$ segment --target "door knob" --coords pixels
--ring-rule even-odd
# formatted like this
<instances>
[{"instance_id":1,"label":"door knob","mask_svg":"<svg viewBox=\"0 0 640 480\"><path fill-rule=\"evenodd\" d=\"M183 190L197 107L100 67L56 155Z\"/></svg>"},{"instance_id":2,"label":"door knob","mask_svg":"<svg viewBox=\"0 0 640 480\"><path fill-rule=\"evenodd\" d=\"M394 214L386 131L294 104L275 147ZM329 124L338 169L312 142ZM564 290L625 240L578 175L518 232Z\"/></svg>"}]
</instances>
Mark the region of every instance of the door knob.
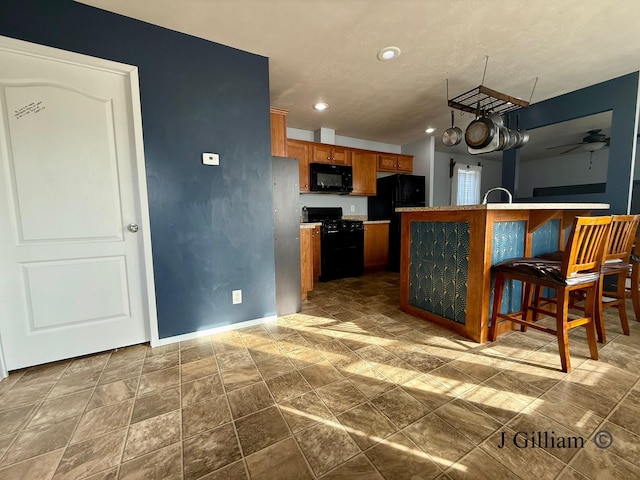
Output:
<instances>
[{"instance_id":1,"label":"door knob","mask_svg":"<svg viewBox=\"0 0 640 480\"><path fill-rule=\"evenodd\" d=\"M132 233L136 233L139 229L139 227L137 224L133 223L132 223L128 225L127 226L128 231Z\"/></svg>"}]
</instances>

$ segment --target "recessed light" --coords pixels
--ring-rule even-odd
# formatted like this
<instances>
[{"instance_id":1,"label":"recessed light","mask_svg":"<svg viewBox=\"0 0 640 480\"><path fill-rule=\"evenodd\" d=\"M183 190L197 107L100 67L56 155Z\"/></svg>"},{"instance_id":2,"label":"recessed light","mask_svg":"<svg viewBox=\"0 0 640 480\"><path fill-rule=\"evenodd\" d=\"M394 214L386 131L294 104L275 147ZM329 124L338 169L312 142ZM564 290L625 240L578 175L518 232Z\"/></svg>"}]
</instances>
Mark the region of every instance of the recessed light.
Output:
<instances>
[{"instance_id":1,"label":"recessed light","mask_svg":"<svg viewBox=\"0 0 640 480\"><path fill-rule=\"evenodd\" d=\"M380 61L388 61L393 59L399 56L401 52L398 47L390 46L391 47L386 47L382 49L378 52L377 57Z\"/></svg>"},{"instance_id":2,"label":"recessed light","mask_svg":"<svg viewBox=\"0 0 640 480\"><path fill-rule=\"evenodd\" d=\"M325 110L329 108L329 106L327 103L323 102L319 102L315 104L313 108L317 110L321 111Z\"/></svg>"},{"instance_id":3,"label":"recessed light","mask_svg":"<svg viewBox=\"0 0 640 480\"><path fill-rule=\"evenodd\" d=\"M425 130L425 133L429 134L434 132L436 129L432 127L430 127Z\"/></svg>"}]
</instances>

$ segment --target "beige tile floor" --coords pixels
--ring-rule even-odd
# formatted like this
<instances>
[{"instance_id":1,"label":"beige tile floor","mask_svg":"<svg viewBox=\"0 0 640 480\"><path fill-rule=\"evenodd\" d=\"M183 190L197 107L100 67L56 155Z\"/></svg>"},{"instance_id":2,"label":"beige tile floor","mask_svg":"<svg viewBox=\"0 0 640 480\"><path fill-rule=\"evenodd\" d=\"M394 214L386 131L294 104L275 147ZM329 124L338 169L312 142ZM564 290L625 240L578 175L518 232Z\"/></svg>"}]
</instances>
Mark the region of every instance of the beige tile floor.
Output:
<instances>
[{"instance_id":1,"label":"beige tile floor","mask_svg":"<svg viewBox=\"0 0 640 480\"><path fill-rule=\"evenodd\" d=\"M631 313L632 335L622 336L617 317L607 314L608 343L600 348L600 361L588 360L584 332L576 328L571 335L572 374L560 373L555 337L536 332L511 332L494 343L479 345L398 311L398 275L383 273L317 285L300 313L282 318L275 322L154 349L141 345L14 372L0 384L0 479L293 479L554 479L640 479L640 326ZM610 449L597 448L593 438L606 439L603 429L614 438Z\"/></svg>"}]
</instances>

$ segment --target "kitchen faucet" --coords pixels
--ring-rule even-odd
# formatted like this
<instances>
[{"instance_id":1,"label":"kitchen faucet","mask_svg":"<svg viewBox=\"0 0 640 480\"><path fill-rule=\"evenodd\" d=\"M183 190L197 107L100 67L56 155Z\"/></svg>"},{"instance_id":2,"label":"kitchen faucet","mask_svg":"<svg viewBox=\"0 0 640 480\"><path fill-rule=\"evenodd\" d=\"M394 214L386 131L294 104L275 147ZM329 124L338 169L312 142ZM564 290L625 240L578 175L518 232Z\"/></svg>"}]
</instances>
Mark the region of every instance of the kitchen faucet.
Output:
<instances>
[{"instance_id":1,"label":"kitchen faucet","mask_svg":"<svg viewBox=\"0 0 640 480\"><path fill-rule=\"evenodd\" d=\"M506 192L508 196L508 203L512 203L512 194L506 188L500 187L495 187L490 189L485 193L485 194L482 201L482 204L485 205L488 203L488 195L492 192L498 190Z\"/></svg>"}]
</instances>

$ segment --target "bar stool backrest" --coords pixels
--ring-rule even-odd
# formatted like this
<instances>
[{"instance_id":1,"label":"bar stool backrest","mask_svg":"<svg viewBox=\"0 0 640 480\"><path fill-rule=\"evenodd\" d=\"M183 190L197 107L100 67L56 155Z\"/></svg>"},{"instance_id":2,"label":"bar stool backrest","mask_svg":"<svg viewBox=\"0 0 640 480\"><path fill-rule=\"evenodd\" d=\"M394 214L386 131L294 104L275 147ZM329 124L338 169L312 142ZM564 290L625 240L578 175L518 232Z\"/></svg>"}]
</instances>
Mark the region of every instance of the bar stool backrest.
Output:
<instances>
[{"instance_id":1,"label":"bar stool backrest","mask_svg":"<svg viewBox=\"0 0 640 480\"><path fill-rule=\"evenodd\" d=\"M599 272L604 256L605 248L610 230L612 216L596 216L594 217L575 217L563 259L561 273L566 279L578 273Z\"/></svg>"},{"instance_id":2,"label":"bar stool backrest","mask_svg":"<svg viewBox=\"0 0 640 480\"><path fill-rule=\"evenodd\" d=\"M629 262L640 217L639 215L612 215L611 228L606 250L605 261L612 261L619 260L627 264Z\"/></svg>"}]
</instances>

